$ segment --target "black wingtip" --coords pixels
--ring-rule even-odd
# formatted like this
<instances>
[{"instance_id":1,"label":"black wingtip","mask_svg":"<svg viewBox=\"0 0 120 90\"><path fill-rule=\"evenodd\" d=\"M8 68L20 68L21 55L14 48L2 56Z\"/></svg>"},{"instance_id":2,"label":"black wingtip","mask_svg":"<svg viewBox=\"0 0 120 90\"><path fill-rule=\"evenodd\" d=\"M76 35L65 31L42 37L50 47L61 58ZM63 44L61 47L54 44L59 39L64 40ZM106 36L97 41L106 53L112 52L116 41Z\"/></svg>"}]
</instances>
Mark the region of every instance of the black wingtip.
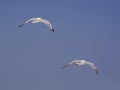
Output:
<instances>
[{"instance_id":1,"label":"black wingtip","mask_svg":"<svg viewBox=\"0 0 120 90\"><path fill-rule=\"evenodd\" d=\"M67 66L62 66L61 69L65 68Z\"/></svg>"},{"instance_id":2,"label":"black wingtip","mask_svg":"<svg viewBox=\"0 0 120 90\"><path fill-rule=\"evenodd\" d=\"M63 66L62 65L61 69L65 68L70 65L68 64Z\"/></svg>"},{"instance_id":3,"label":"black wingtip","mask_svg":"<svg viewBox=\"0 0 120 90\"><path fill-rule=\"evenodd\" d=\"M97 72L97 75L99 75L99 72Z\"/></svg>"},{"instance_id":4,"label":"black wingtip","mask_svg":"<svg viewBox=\"0 0 120 90\"><path fill-rule=\"evenodd\" d=\"M52 29L50 30L53 32L56 30Z\"/></svg>"},{"instance_id":5,"label":"black wingtip","mask_svg":"<svg viewBox=\"0 0 120 90\"><path fill-rule=\"evenodd\" d=\"M95 70L97 75L100 73L96 70Z\"/></svg>"},{"instance_id":6,"label":"black wingtip","mask_svg":"<svg viewBox=\"0 0 120 90\"><path fill-rule=\"evenodd\" d=\"M22 24L18 26L19 28L23 26L25 24Z\"/></svg>"}]
</instances>

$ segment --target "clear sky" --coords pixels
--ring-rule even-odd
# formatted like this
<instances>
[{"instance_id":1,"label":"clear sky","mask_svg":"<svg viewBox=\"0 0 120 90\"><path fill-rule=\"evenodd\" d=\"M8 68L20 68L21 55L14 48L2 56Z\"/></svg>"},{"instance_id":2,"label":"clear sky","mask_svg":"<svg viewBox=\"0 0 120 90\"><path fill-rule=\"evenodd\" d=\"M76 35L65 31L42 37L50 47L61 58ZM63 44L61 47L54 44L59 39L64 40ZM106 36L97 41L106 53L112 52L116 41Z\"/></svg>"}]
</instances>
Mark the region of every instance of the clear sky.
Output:
<instances>
[{"instance_id":1,"label":"clear sky","mask_svg":"<svg viewBox=\"0 0 120 90\"><path fill-rule=\"evenodd\" d=\"M120 88L120 0L1 0L0 3L0 90L119 90ZM97 66L99 71L98 77L93 70L86 65L78 67L79 66L72 65L64 69L60 69L63 65L70 61L76 59L84 59L93 62ZM30 23L21 28L16 27L28 19L33 17L41 17L50 21L55 29L55 32L51 32L45 24L39 23L34 25L30 24Z\"/></svg>"}]
</instances>

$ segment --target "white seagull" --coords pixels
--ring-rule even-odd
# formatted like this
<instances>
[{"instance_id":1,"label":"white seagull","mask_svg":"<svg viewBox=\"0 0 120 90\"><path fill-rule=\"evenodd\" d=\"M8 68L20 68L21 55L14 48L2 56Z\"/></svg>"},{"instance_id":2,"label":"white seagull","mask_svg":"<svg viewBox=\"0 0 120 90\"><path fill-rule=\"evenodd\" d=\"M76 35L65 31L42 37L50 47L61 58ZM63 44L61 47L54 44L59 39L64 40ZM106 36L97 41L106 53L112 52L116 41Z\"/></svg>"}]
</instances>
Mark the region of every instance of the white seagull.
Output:
<instances>
[{"instance_id":1,"label":"white seagull","mask_svg":"<svg viewBox=\"0 0 120 90\"><path fill-rule=\"evenodd\" d=\"M39 18L31 18L27 20L27 21L17 27L21 27L30 22L33 24L41 22L47 25L52 32L54 32L54 29L49 21L38 17Z\"/></svg>"},{"instance_id":2,"label":"white seagull","mask_svg":"<svg viewBox=\"0 0 120 90\"><path fill-rule=\"evenodd\" d=\"M98 76L98 71L95 65L92 63L85 60L75 60L71 61L67 64L62 67L63 68L64 68L72 64L79 65L83 65L88 64L96 73Z\"/></svg>"}]
</instances>

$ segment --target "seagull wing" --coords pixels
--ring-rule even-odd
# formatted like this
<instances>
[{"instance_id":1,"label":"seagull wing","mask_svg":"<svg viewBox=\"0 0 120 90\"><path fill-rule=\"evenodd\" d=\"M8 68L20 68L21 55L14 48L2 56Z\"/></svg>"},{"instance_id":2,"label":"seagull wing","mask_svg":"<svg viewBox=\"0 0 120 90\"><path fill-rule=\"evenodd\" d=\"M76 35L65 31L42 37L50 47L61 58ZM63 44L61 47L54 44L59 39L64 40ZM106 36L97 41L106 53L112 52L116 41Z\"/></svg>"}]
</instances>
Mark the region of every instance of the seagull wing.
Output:
<instances>
[{"instance_id":1,"label":"seagull wing","mask_svg":"<svg viewBox=\"0 0 120 90\"><path fill-rule=\"evenodd\" d=\"M94 71L95 69L96 74L98 75L99 72L98 71L96 67L93 63L89 62L86 62L86 64L88 64Z\"/></svg>"},{"instance_id":2,"label":"seagull wing","mask_svg":"<svg viewBox=\"0 0 120 90\"><path fill-rule=\"evenodd\" d=\"M42 19L41 22L47 25L52 32L54 32L54 30L50 22L44 19Z\"/></svg>"},{"instance_id":3,"label":"seagull wing","mask_svg":"<svg viewBox=\"0 0 120 90\"><path fill-rule=\"evenodd\" d=\"M36 18L32 18L26 21L26 22L21 24L18 26L19 28L30 22L34 20Z\"/></svg>"}]
</instances>

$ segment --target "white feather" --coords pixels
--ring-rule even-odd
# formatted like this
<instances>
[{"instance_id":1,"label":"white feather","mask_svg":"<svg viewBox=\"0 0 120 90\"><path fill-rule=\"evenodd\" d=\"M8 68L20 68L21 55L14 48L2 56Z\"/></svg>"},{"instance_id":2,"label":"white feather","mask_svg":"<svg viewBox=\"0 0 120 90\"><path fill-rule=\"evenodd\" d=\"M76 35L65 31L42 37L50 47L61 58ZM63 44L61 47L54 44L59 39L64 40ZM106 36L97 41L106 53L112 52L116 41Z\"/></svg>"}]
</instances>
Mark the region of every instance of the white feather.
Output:
<instances>
[{"instance_id":1,"label":"white feather","mask_svg":"<svg viewBox=\"0 0 120 90\"><path fill-rule=\"evenodd\" d=\"M75 60L71 61L67 64L62 67L63 68L64 68L72 64L79 65L85 65L86 64L90 66L96 73L97 75L98 73L98 71L95 65L92 63L85 60Z\"/></svg>"},{"instance_id":2,"label":"white feather","mask_svg":"<svg viewBox=\"0 0 120 90\"><path fill-rule=\"evenodd\" d=\"M47 20L40 18L33 18L29 19L24 23L18 26L19 27L21 27L30 22L33 24L42 22L42 23L46 24L49 28L50 30L54 32L54 30L50 22Z\"/></svg>"}]
</instances>

